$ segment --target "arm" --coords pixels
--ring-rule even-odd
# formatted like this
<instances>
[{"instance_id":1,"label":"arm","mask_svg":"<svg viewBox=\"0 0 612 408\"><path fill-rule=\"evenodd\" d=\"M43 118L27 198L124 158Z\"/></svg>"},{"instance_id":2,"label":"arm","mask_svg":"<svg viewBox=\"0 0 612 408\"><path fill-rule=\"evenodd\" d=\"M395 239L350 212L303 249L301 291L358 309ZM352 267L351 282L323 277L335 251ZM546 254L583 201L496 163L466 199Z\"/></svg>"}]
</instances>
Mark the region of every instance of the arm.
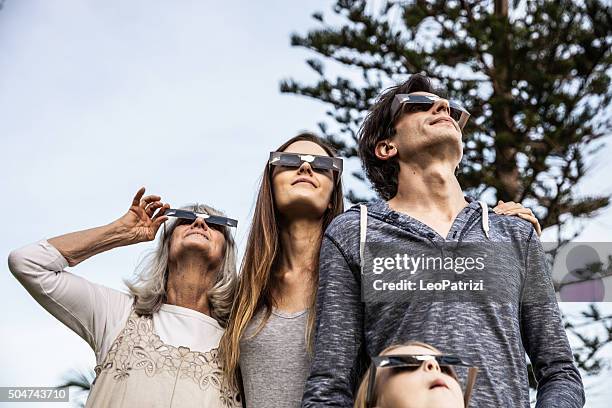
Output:
<instances>
[{"instance_id":1,"label":"arm","mask_svg":"<svg viewBox=\"0 0 612 408\"><path fill-rule=\"evenodd\" d=\"M551 274L545 264L544 252L541 243L532 231L530 238L527 242L526 272L521 305L521 328L523 344L531 361L538 384L536 408L572 408L583 407L585 402L585 396L580 374L574 364L572 352L564 329L553 286Z\"/></svg>"},{"instance_id":2,"label":"arm","mask_svg":"<svg viewBox=\"0 0 612 408\"><path fill-rule=\"evenodd\" d=\"M10 252L8 261L9 268L16 278L39 304L52 315L85 340L96 353L97 361L104 337L104 333L110 329L107 325L107 321L115 321L125 315L125 311L130 309L131 297L122 292L89 282L85 279L63 270L69 265L66 259L51 245L44 240Z\"/></svg>"},{"instance_id":3,"label":"arm","mask_svg":"<svg viewBox=\"0 0 612 408\"><path fill-rule=\"evenodd\" d=\"M335 242L326 235L323 239L320 256L319 281L316 308L316 328L314 342L314 356L310 375L305 386L302 407L312 407L331 406L348 407L353 405L353 390L360 379L359 364L363 333L363 305L361 301L361 292L360 283L350 269L347 261Z\"/></svg>"},{"instance_id":4,"label":"arm","mask_svg":"<svg viewBox=\"0 0 612 408\"><path fill-rule=\"evenodd\" d=\"M126 245L143 239L142 229L134 228L145 221L134 222L138 210L129 209L127 214L118 220L106 226L59 236L48 241L42 241L11 252L9 256L9 268L13 274L39 304L89 343L94 351L98 352L107 327L106 321L115 322L118 315L124 316L126 308L130 308L131 300L127 294L95 284L63 270L70 265L75 265L93 255L117 246ZM145 190L141 189L132 202L140 201ZM141 212L145 213L147 204L143 201ZM159 216L154 220L160 224L164 217ZM158 208L163 207L160 203L148 207ZM153 220L149 219L149 224L153 226Z\"/></svg>"},{"instance_id":5,"label":"arm","mask_svg":"<svg viewBox=\"0 0 612 408\"><path fill-rule=\"evenodd\" d=\"M145 191L144 187L137 192L127 213L122 217L108 225L67 234L52 238L48 242L58 250L67 261L69 266L74 266L88 258L111 249L140 242L153 240L160 226L168 218L162 215L170 205L160 203L160 197L152 195L142 198ZM158 208L162 209L154 216L153 214Z\"/></svg>"}]
</instances>

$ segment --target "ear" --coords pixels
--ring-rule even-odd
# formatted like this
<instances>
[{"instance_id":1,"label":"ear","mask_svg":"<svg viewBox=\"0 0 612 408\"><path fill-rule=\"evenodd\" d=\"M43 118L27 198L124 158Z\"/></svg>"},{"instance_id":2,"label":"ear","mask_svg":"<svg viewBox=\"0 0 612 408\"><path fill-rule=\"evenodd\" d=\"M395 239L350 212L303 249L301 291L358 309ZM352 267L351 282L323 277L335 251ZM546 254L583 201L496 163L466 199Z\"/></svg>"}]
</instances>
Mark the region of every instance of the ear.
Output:
<instances>
[{"instance_id":1,"label":"ear","mask_svg":"<svg viewBox=\"0 0 612 408\"><path fill-rule=\"evenodd\" d=\"M374 150L376 157L382 160L388 160L398 154L397 148L394 143L388 140L382 140L377 143Z\"/></svg>"}]
</instances>

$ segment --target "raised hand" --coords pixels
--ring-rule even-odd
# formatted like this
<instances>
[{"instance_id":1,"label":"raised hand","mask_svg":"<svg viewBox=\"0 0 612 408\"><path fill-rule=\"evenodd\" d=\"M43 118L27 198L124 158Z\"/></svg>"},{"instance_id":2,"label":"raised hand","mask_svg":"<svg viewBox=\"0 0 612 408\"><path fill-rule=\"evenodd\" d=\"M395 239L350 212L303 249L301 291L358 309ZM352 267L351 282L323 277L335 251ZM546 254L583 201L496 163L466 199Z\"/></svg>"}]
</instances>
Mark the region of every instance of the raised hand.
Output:
<instances>
[{"instance_id":1,"label":"raised hand","mask_svg":"<svg viewBox=\"0 0 612 408\"><path fill-rule=\"evenodd\" d=\"M161 196L153 195L144 196L145 188L141 187L137 192L127 213L116 222L121 225L131 243L135 243L153 240L162 223L168 219L164 214L166 210L170 208L170 204L165 204L161 202Z\"/></svg>"},{"instance_id":2,"label":"raised hand","mask_svg":"<svg viewBox=\"0 0 612 408\"><path fill-rule=\"evenodd\" d=\"M507 215L515 215L528 221L532 223L535 229L538 236L541 236L541 227L538 220L535 216L531 209L524 207L522 204L513 202L504 202L499 200L498 205L492 209L498 214Z\"/></svg>"}]
</instances>

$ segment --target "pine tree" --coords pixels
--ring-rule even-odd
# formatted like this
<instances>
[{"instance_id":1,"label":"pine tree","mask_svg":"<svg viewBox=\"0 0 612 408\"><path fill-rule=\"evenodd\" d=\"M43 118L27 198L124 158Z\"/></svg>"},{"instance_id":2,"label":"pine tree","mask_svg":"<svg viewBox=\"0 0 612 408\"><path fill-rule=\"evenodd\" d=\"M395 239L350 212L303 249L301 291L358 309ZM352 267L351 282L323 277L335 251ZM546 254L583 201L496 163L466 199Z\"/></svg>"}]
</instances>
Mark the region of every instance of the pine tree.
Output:
<instances>
[{"instance_id":1,"label":"pine tree","mask_svg":"<svg viewBox=\"0 0 612 408\"><path fill-rule=\"evenodd\" d=\"M336 146L344 157L356 157L356 132L374 99L385 87L405 80L410 73L425 73L453 98L463 103L472 115L464 134L464 155L459 179L464 189L478 197L489 187L498 200L526 203L534 210L544 228L555 226L560 229L570 220L592 216L609 204L611 195L577 196L574 188L587 174L586 160L604 144L600 140L611 131L612 123L606 109L612 97L609 70L612 60L612 12L609 6L590 0L584 2L539 0L522 2L509 14L507 1L466 1L448 0L396 2L386 0L376 12L372 3L362 0L338 0L333 9L338 24L328 24L320 11L312 15L320 26L304 35L292 34L291 45L310 49L317 55L306 62L321 77L314 85L305 85L292 79L282 81L280 91L312 97L328 104L328 114L336 125L332 130L325 121L319 124L323 135ZM325 62L333 63L333 68L347 74L332 77L325 72ZM564 237L564 242L576 236L581 230L574 228L573 235ZM362 172L355 172L354 176L363 181ZM351 191L348 198L359 199Z\"/></svg>"}]
</instances>

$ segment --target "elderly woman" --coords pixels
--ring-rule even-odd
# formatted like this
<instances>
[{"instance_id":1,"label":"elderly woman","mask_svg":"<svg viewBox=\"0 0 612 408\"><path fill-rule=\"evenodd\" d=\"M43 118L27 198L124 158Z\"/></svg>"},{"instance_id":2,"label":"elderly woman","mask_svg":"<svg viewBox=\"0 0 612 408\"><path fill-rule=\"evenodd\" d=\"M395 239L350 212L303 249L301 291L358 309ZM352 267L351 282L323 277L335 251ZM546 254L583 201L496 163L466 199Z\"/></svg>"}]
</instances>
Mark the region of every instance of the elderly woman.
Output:
<instances>
[{"instance_id":1,"label":"elderly woman","mask_svg":"<svg viewBox=\"0 0 612 408\"><path fill-rule=\"evenodd\" d=\"M95 352L97 364L95 380L86 407L203 407L240 407L239 393L225 381L218 357L218 344L224 330L236 285L235 245L228 227L237 223L207 205L195 205L172 211L158 196L150 195L143 198L145 189L141 188L137 193L127 213L108 225L51 238L14 251L9 256L9 265L12 272L38 303L85 340ZM141 270L132 281L127 282L129 294L98 285L63 270L69 266L75 266L90 257L113 248L152 240L169 216L156 249L145 261Z\"/></svg>"}]
</instances>

